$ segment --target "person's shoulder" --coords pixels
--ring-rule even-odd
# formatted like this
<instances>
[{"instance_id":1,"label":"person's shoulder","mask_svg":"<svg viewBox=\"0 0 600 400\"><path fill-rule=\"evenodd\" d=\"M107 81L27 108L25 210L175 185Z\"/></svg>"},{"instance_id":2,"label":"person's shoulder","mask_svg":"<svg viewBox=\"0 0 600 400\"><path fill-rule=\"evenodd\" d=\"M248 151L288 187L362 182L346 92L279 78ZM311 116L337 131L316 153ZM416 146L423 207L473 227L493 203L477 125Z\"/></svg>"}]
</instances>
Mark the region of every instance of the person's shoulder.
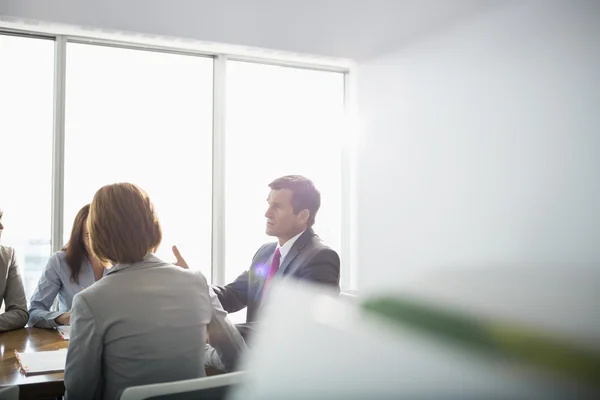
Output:
<instances>
[{"instance_id":1,"label":"person's shoulder","mask_svg":"<svg viewBox=\"0 0 600 400\"><path fill-rule=\"evenodd\" d=\"M316 233L313 232L311 236L307 242L307 246L317 252L320 251L335 251L323 241L323 239L319 237Z\"/></svg>"},{"instance_id":2,"label":"person's shoulder","mask_svg":"<svg viewBox=\"0 0 600 400\"><path fill-rule=\"evenodd\" d=\"M8 246L0 245L0 257L11 256L13 255L14 250L13 248Z\"/></svg>"},{"instance_id":3,"label":"person's shoulder","mask_svg":"<svg viewBox=\"0 0 600 400\"><path fill-rule=\"evenodd\" d=\"M257 251L254 257L256 259L257 257L260 258L264 255L268 255L270 256L275 250L277 246L277 242L269 242L264 244L257 250Z\"/></svg>"},{"instance_id":4,"label":"person's shoulder","mask_svg":"<svg viewBox=\"0 0 600 400\"><path fill-rule=\"evenodd\" d=\"M111 286L111 276L107 275L98 281L94 283L88 287L84 288L82 286L82 290L75 294L73 298L73 304L75 304L75 298L79 297L84 300L87 306L91 308L95 304L102 304L106 303L106 299L110 297L113 290L110 286Z\"/></svg>"},{"instance_id":5,"label":"person's shoulder","mask_svg":"<svg viewBox=\"0 0 600 400\"><path fill-rule=\"evenodd\" d=\"M60 261L65 261L66 259L66 251L62 250L59 250L51 255L50 258L51 260Z\"/></svg>"},{"instance_id":6,"label":"person's shoulder","mask_svg":"<svg viewBox=\"0 0 600 400\"><path fill-rule=\"evenodd\" d=\"M168 270L168 274L164 278L172 283L169 285L177 287L179 292L196 293L204 293L208 294L210 285L204 274L199 270L184 269L178 266L172 264L168 264L164 266Z\"/></svg>"},{"instance_id":7,"label":"person's shoulder","mask_svg":"<svg viewBox=\"0 0 600 400\"><path fill-rule=\"evenodd\" d=\"M334 257L339 259L339 256L337 252L323 241L318 235L313 233L312 237L308 241L306 246L310 253L311 257L318 255Z\"/></svg>"},{"instance_id":8,"label":"person's shoulder","mask_svg":"<svg viewBox=\"0 0 600 400\"><path fill-rule=\"evenodd\" d=\"M60 268L64 263L66 266L66 252L62 250L61 250L52 254L49 259L48 267L54 266L56 268Z\"/></svg>"},{"instance_id":9,"label":"person's shoulder","mask_svg":"<svg viewBox=\"0 0 600 400\"><path fill-rule=\"evenodd\" d=\"M75 294L73 298L71 312L73 312L73 309L83 307L92 310L98 309L98 307L102 308L107 303L107 299L109 296L110 288L106 288L106 276L99 281Z\"/></svg>"},{"instance_id":10,"label":"person's shoulder","mask_svg":"<svg viewBox=\"0 0 600 400\"><path fill-rule=\"evenodd\" d=\"M193 276L193 280L192 282L196 285L200 285L200 286L208 288L210 286L207 279L204 274L200 271L194 270L183 270L183 273L187 273L192 275Z\"/></svg>"},{"instance_id":11,"label":"person's shoulder","mask_svg":"<svg viewBox=\"0 0 600 400\"><path fill-rule=\"evenodd\" d=\"M192 270L183 268L168 262L164 262L160 267L167 269L169 276L177 276L182 279L184 283L188 282L193 285L201 285L208 286L208 282L206 278L202 272L198 270Z\"/></svg>"},{"instance_id":12,"label":"person's shoulder","mask_svg":"<svg viewBox=\"0 0 600 400\"><path fill-rule=\"evenodd\" d=\"M277 242L275 241L271 241L273 242L268 242L262 245L259 249L259 251L274 250L277 246Z\"/></svg>"},{"instance_id":13,"label":"person's shoulder","mask_svg":"<svg viewBox=\"0 0 600 400\"><path fill-rule=\"evenodd\" d=\"M7 268L10 263L13 256L14 250L12 247L4 246L5 245L0 245L0 264L3 268Z\"/></svg>"}]
</instances>

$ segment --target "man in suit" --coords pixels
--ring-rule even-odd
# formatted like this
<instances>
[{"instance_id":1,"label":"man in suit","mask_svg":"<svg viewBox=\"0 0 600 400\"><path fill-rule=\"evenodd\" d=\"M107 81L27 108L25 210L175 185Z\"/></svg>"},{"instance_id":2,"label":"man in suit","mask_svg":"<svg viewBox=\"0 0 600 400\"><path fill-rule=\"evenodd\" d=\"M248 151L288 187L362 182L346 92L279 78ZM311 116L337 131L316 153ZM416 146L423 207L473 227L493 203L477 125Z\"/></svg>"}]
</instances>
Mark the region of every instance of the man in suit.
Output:
<instances>
[{"instance_id":1,"label":"man in suit","mask_svg":"<svg viewBox=\"0 0 600 400\"><path fill-rule=\"evenodd\" d=\"M232 282L224 286L215 286L214 289L224 309L228 312L235 312L247 307L246 324L237 325L244 338L248 335L273 278L295 279L324 285L339 293L340 261L338 254L323 243L312 229L320 204L320 194L311 181L303 176L291 175L278 178L269 184L268 208L265 214L267 235L275 237L277 241L263 245L254 256L249 269ZM173 250L177 259L176 265L184 266L185 262L174 246Z\"/></svg>"},{"instance_id":2,"label":"man in suit","mask_svg":"<svg viewBox=\"0 0 600 400\"><path fill-rule=\"evenodd\" d=\"M16 260L15 254L12 248L0 245L0 306L4 301L5 307L5 311L0 316L0 332L22 328L26 325L28 320L27 303L21 278L19 274L19 269ZM2 212L0 209L0 238L4 227L2 224Z\"/></svg>"}]
</instances>

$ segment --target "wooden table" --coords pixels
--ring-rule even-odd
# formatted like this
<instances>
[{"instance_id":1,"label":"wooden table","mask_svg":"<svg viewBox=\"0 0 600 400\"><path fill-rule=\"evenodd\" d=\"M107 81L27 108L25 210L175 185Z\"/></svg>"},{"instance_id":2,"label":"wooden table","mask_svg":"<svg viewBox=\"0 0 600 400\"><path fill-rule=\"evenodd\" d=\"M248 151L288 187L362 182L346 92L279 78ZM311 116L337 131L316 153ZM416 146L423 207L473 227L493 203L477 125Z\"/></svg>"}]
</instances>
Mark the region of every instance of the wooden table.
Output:
<instances>
[{"instance_id":1,"label":"wooden table","mask_svg":"<svg viewBox=\"0 0 600 400\"><path fill-rule=\"evenodd\" d=\"M55 398L63 395L65 390L63 381L64 373L55 373L26 376L20 373L14 351L46 351L67 348L69 342L60 337L58 331L51 329L25 328L0 334L0 352L2 359L0 365L0 386L7 386L18 385L20 389L20 399L36 399ZM206 366L206 372L208 376L223 373Z\"/></svg>"},{"instance_id":2,"label":"wooden table","mask_svg":"<svg viewBox=\"0 0 600 400\"><path fill-rule=\"evenodd\" d=\"M14 351L45 351L62 349L68 347L68 341L63 340L59 335L58 331L50 329L25 328L0 334L0 352L2 359L0 366L0 386L18 385L20 388L20 398L24 399L39 398L52 398L64 395L63 373L54 373L28 376L24 376L19 370Z\"/></svg>"}]
</instances>

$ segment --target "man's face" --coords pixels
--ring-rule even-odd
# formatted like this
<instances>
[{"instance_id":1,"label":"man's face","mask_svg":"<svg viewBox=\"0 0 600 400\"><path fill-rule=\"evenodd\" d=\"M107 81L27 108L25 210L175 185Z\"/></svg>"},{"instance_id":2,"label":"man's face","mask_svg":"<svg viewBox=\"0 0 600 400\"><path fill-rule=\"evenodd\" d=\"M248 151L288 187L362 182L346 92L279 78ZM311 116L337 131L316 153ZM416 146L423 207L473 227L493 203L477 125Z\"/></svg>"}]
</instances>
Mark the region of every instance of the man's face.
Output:
<instances>
[{"instance_id":1,"label":"man's face","mask_svg":"<svg viewBox=\"0 0 600 400\"><path fill-rule=\"evenodd\" d=\"M287 240L295 236L306 228L308 210L304 210L295 215L292 203L292 198L293 194L291 190L287 189L280 189L278 190L271 190L267 200L268 202L268 208L265 214L267 219L266 226L266 231L267 235L276 237L280 239Z\"/></svg>"}]
</instances>

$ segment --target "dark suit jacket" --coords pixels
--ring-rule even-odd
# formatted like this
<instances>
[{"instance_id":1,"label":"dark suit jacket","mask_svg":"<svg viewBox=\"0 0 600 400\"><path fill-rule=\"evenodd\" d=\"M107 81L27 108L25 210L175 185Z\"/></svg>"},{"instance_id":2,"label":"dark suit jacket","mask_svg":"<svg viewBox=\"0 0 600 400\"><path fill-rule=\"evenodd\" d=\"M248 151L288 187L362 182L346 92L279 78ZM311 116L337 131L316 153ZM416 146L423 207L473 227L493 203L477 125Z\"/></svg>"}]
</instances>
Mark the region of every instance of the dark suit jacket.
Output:
<instances>
[{"instance_id":1,"label":"dark suit jacket","mask_svg":"<svg viewBox=\"0 0 600 400\"><path fill-rule=\"evenodd\" d=\"M340 265L340 258L336 252L324 244L310 227L298 238L282 262L276 276L280 276L327 285L339 293ZM235 312L247 307L247 324L255 321L257 313L260 307L266 275L265 271L270 267L277 243L269 243L262 246L255 255L249 270L244 272L233 282L225 286L215 286L214 289L224 309L228 312Z\"/></svg>"}]
</instances>

